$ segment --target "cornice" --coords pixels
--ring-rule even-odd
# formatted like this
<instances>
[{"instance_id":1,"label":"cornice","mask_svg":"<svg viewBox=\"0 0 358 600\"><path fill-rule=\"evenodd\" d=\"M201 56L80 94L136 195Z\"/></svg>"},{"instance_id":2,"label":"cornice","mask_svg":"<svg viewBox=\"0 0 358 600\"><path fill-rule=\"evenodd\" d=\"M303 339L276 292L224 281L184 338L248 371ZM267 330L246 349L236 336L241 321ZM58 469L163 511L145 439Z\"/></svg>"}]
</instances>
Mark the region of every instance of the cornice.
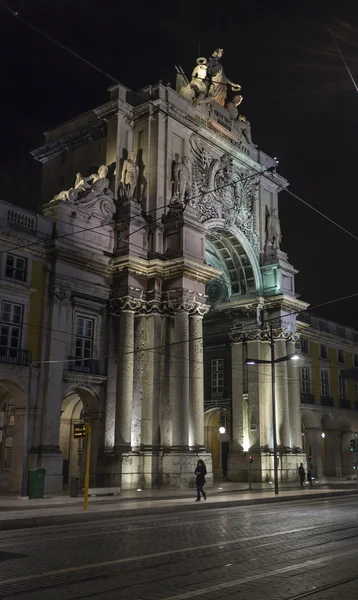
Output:
<instances>
[{"instance_id":1,"label":"cornice","mask_svg":"<svg viewBox=\"0 0 358 600\"><path fill-rule=\"evenodd\" d=\"M184 258L179 258L167 260L160 260L156 259L148 260L133 256L126 256L113 259L112 267L111 268L113 273L119 273L123 271L130 271L138 275L142 275L146 277L160 277L167 279L182 275L195 280L205 283L211 279L215 278L221 275L221 271L203 263L197 263Z\"/></svg>"},{"instance_id":2,"label":"cornice","mask_svg":"<svg viewBox=\"0 0 358 600\"><path fill-rule=\"evenodd\" d=\"M178 313L184 312L191 316L197 316L202 317L210 310L210 306L190 299L156 300L144 300L140 298L136 298L129 296L123 296L125 297L115 298L110 301L110 313L113 315L118 315L122 312L133 312L138 315L167 315L172 316Z\"/></svg>"}]
</instances>

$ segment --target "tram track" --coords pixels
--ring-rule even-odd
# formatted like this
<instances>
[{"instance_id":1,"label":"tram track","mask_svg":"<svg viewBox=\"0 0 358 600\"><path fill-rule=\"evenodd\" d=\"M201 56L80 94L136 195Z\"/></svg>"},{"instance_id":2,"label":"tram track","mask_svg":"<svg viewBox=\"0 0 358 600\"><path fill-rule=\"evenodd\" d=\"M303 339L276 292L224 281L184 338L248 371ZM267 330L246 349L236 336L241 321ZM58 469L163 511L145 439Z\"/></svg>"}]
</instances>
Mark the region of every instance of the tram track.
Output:
<instances>
[{"instance_id":1,"label":"tram track","mask_svg":"<svg viewBox=\"0 0 358 600\"><path fill-rule=\"evenodd\" d=\"M321 586L311 590L309 590L300 594L286 598L285 600L300 600L304 598L307 598L316 594L330 590L341 585L344 585L352 582L358 580L358 575L353 577L347 578Z\"/></svg>"}]
</instances>

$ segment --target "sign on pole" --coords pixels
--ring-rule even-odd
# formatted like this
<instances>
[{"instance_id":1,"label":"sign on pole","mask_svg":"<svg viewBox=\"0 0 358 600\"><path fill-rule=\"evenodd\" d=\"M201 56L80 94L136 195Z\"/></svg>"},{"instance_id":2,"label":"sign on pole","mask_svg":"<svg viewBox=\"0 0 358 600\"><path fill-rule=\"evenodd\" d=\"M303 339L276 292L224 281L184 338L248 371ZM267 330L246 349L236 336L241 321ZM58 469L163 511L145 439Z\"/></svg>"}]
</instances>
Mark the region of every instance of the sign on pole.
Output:
<instances>
[{"instance_id":1,"label":"sign on pole","mask_svg":"<svg viewBox=\"0 0 358 600\"><path fill-rule=\"evenodd\" d=\"M87 434L88 428L87 424L80 423L78 424L74 424L74 438L82 438L87 437Z\"/></svg>"}]
</instances>

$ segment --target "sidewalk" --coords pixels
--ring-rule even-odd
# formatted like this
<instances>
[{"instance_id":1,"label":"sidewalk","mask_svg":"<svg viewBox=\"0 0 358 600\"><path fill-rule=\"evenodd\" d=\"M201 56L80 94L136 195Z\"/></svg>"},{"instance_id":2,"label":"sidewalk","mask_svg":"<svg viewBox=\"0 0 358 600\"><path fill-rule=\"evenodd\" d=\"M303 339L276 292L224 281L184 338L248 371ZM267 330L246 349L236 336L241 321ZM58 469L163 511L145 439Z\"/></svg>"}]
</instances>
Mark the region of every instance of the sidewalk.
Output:
<instances>
[{"instance_id":1,"label":"sidewalk","mask_svg":"<svg viewBox=\"0 0 358 600\"><path fill-rule=\"evenodd\" d=\"M352 495L358 493L356 482L335 478L334 480L324 479L314 484L312 488L307 484L302 488L296 484L288 484L280 487L279 495L275 497L272 485L262 484L253 484L254 489L249 492L247 483L215 482L213 487L207 489L208 502L201 501L200 505L195 503L195 490L147 490L139 491L133 490L122 492L120 496L94 497L89 498L89 508L87 512L83 512L83 498L70 498L64 494L50 496L37 500L22 499L17 495L0 493L0 531L33 527L66 524L75 524L112 518L149 515L198 510L198 506L202 509L209 509L288 501L337 496Z\"/></svg>"}]
</instances>

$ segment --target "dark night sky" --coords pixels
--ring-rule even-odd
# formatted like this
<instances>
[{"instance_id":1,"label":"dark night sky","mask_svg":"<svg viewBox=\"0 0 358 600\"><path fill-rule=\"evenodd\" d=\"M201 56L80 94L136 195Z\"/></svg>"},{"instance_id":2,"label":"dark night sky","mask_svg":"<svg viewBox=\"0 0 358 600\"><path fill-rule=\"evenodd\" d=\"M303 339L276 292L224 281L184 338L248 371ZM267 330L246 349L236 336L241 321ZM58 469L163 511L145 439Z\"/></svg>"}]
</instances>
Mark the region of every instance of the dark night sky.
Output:
<instances>
[{"instance_id":1,"label":"dark night sky","mask_svg":"<svg viewBox=\"0 0 358 600\"><path fill-rule=\"evenodd\" d=\"M174 64L180 64L189 75L198 54L198 40L200 36L201 55L210 55L215 48L223 47L225 51L223 62L228 76L241 84L244 98L242 112L251 122L254 141L265 151L280 160L279 172L290 180L290 189L358 236L358 194L356 188L358 126L358 96L328 33L326 22L331 27L354 75L358 79L358 3L353 1L271 0L243 0L220 2L128 2L108 0L7 0L20 16L109 73L127 86L136 89L159 80L175 82ZM43 142L42 131L108 100L107 88L112 82L14 18L0 5L2 72L0 158L0 198L35 209L39 203L41 167L28 153ZM300 273L297 279L297 291L305 301L315 304L358 292L358 242L339 230L286 193L280 193L280 212L283 235L283 248ZM321 315L358 328L357 298L318 309Z\"/></svg>"}]
</instances>

